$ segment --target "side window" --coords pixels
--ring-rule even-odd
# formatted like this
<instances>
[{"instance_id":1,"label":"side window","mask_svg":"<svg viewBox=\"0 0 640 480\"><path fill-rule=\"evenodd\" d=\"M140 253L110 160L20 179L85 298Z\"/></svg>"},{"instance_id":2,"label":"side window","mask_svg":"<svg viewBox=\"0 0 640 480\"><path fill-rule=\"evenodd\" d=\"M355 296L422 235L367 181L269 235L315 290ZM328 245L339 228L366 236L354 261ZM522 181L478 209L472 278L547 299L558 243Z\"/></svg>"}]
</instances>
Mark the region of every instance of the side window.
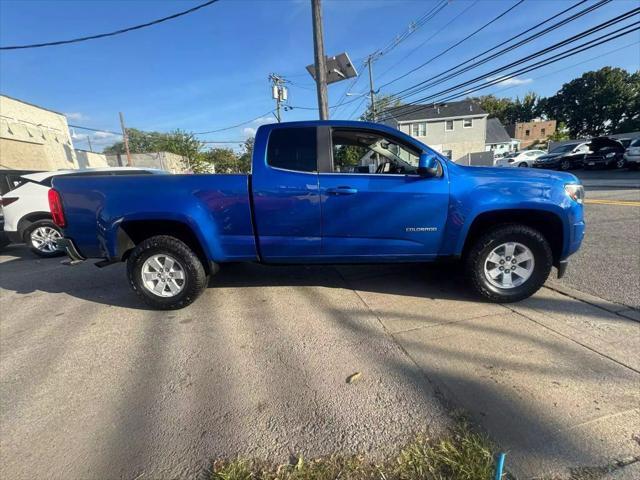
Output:
<instances>
[{"instance_id":1,"label":"side window","mask_svg":"<svg viewBox=\"0 0 640 480\"><path fill-rule=\"evenodd\" d=\"M395 139L374 131L351 129L332 129L332 153L333 157L332 172L337 173L392 174L415 174L417 170L420 152L413 147Z\"/></svg>"},{"instance_id":2,"label":"side window","mask_svg":"<svg viewBox=\"0 0 640 480\"><path fill-rule=\"evenodd\" d=\"M270 133L267 154L267 162L270 166L283 169L306 172L313 172L317 171L317 148L316 127L305 128L276 128Z\"/></svg>"},{"instance_id":3,"label":"side window","mask_svg":"<svg viewBox=\"0 0 640 480\"><path fill-rule=\"evenodd\" d=\"M454 129L454 121L452 120L446 120L445 123L445 131L453 131Z\"/></svg>"}]
</instances>

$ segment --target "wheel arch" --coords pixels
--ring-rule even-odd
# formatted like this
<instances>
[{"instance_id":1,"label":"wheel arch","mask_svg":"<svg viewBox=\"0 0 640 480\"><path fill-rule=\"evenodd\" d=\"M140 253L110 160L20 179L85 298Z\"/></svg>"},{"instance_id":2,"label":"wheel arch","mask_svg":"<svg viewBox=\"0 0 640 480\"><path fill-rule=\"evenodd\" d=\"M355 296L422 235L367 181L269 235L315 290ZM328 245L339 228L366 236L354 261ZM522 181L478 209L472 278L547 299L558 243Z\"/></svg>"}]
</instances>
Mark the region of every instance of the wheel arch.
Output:
<instances>
[{"instance_id":1,"label":"wheel arch","mask_svg":"<svg viewBox=\"0 0 640 480\"><path fill-rule=\"evenodd\" d=\"M17 227L17 231L22 239L25 232L29 226L38 221L43 220L52 220L51 212L39 211L31 212L23 216L18 222Z\"/></svg>"},{"instance_id":2,"label":"wheel arch","mask_svg":"<svg viewBox=\"0 0 640 480\"><path fill-rule=\"evenodd\" d=\"M165 235L174 237L186 244L199 258L208 274L212 273L212 266L207 255L203 244L197 232L187 223L180 220L142 219L125 219L119 223L116 233L115 243L117 260L126 261L136 245L151 237L159 235Z\"/></svg>"},{"instance_id":3,"label":"wheel arch","mask_svg":"<svg viewBox=\"0 0 640 480\"><path fill-rule=\"evenodd\" d=\"M467 231L462 249L460 254L464 257L473 244L486 230L500 225L509 224L519 224L528 226L535 229L541 233L549 243L553 256L554 265L558 263L562 257L565 240L565 231L563 222L560 216L553 212L545 210L517 209L508 209L506 210L500 210L486 211L479 214L472 221Z\"/></svg>"}]
</instances>

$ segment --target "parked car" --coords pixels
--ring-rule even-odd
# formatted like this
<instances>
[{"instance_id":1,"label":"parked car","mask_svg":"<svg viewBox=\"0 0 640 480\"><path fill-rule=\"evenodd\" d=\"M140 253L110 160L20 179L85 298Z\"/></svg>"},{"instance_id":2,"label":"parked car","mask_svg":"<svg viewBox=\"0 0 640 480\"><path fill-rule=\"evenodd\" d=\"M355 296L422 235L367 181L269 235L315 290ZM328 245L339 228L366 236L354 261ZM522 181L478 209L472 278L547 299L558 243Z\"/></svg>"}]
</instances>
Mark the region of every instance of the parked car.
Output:
<instances>
[{"instance_id":1,"label":"parked car","mask_svg":"<svg viewBox=\"0 0 640 480\"><path fill-rule=\"evenodd\" d=\"M623 157L626 163L626 166L631 170L637 170L640 165L640 137L631 141L627 149L626 149Z\"/></svg>"},{"instance_id":2,"label":"parked car","mask_svg":"<svg viewBox=\"0 0 640 480\"><path fill-rule=\"evenodd\" d=\"M0 249L10 244L11 242L8 236L4 231L4 215L2 198L10 192L26 181L20 176L31 173L37 173L36 171L22 170L14 170L8 169L6 170L0 170Z\"/></svg>"},{"instance_id":3,"label":"parked car","mask_svg":"<svg viewBox=\"0 0 640 480\"><path fill-rule=\"evenodd\" d=\"M583 163L586 156L590 151L588 142L576 142L572 143L566 143L551 150L549 153L537 158L533 165L534 168L540 168L566 171L583 167Z\"/></svg>"},{"instance_id":4,"label":"parked car","mask_svg":"<svg viewBox=\"0 0 640 480\"><path fill-rule=\"evenodd\" d=\"M244 261L278 264L404 262L430 262L440 259L461 259L473 290L493 302L514 302L530 296L542 286L554 264L562 277L571 254L578 250L584 236L583 188L576 176L566 173L461 166L410 136L385 125L347 121L316 121L262 125L256 133L251 175L230 174L74 178L67 176L54 177L49 199L53 220L64 232L63 244L73 265L89 258L100 258L99 267L126 260L129 284L141 299L159 310L181 308L196 300L222 263ZM344 174L345 166L362 166ZM157 192L166 192L161 202Z\"/></svg>"},{"instance_id":5,"label":"parked car","mask_svg":"<svg viewBox=\"0 0 640 480\"><path fill-rule=\"evenodd\" d=\"M615 168L619 169L624 168L625 164L624 154L625 148L622 141L608 137L597 137L590 140L589 147L591 151L585 158L584 163L584 169L609 168Z\"/></svg>"},{"instance_id":6,"label":"parked car","mask_svg":"<svg viewBox=\"0 0 640 480\"><path fill-rule=\"evenodd\" d=\"M524 150L526 151L512 152L499 159L495 160L493 165L500 167L531 167L533 163L537 158L547 153L541 150Z\"/></svg>"},{"instance_id":7,"label":"parked car","mask_svg":"<svg viewBox=\"0 0 640 480\"><path fill-rule=\"evenodd\" d=\"M52 179L61 176L75 177L82 179L88 176L104 176L130 174L143 174L161 172L156 170L125 167L109 167L81 170L65 170L23 174L13 180L15 188L2 196L1 202L4 215L4 232L8 240L13 243L27 243L35 254L42 257L51 257L65 253L56 246L56 241L61 238L60 230L52 220L47 197L47 193L51 185Z\"/></svg>"}]
</instances>

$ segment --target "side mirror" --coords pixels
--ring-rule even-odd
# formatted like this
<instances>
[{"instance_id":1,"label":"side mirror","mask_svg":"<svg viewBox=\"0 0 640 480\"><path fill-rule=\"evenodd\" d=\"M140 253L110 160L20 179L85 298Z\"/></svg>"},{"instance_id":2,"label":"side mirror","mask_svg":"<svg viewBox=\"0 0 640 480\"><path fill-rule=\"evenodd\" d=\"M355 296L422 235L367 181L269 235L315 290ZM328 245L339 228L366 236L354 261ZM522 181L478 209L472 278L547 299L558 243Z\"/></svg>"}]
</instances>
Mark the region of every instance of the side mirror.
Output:
<instances>
[{"instance_id":1,"label":"side mirror","mask_svg":"<svg viewBox=\"0 0 640 480\"><path fill-rule=\"evenodd\" d=\"M438 163L436 159L433 155L426 153L422 153L419 158L419 163L417 171L418 174L423 177L433 177L437 176L438 172Z\"/></svg>"}]
</instances>

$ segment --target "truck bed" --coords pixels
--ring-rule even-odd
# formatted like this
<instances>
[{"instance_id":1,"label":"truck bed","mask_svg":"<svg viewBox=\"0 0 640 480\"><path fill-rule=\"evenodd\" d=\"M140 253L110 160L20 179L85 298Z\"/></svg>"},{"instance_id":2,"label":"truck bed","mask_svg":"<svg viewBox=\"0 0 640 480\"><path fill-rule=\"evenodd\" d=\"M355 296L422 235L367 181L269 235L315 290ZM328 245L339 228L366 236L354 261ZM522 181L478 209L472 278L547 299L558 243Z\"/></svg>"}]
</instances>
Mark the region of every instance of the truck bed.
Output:
<instances>
[{"instance_id":1,"label":"truck bed","mask_svg":"<svg viewBox=\"0 0 640 480\"><path fill-rule=\"evenodd\" d=\"M252 226L249 187L250 177L246 175L207 174L203 175L168 175L99 176L91 177L58 177L53 180L53 188L62 192L63 206L67 223L64 236L71 238L82 256L113 258L119 256L118 247L120 226L129 222L158 220L180 222L189 227L197 236L208 258L217 261L257 260L255 240Z\"/></svg>"}]
</instances>

